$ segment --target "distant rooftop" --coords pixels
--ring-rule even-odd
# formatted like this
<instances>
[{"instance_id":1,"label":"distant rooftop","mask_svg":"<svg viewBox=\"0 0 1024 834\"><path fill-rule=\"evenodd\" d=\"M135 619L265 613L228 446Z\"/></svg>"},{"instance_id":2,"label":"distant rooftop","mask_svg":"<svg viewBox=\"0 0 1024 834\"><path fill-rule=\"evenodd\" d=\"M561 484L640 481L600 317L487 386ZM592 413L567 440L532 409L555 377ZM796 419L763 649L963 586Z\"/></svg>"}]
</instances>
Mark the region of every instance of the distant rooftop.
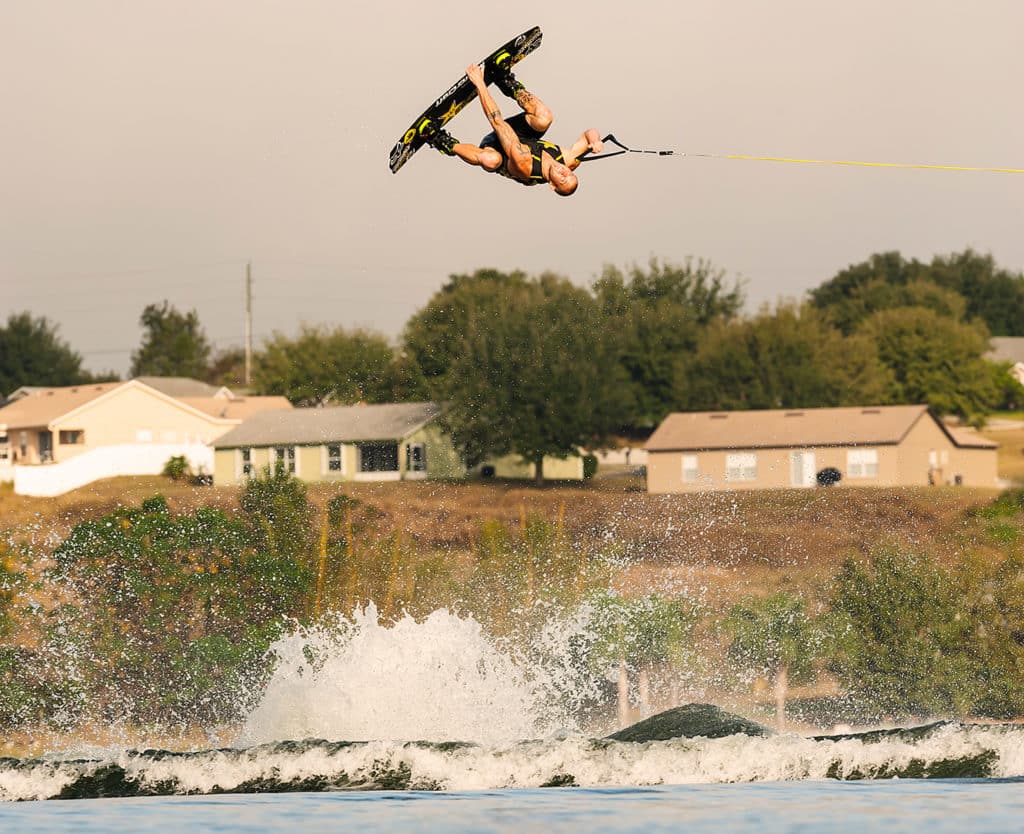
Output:
<instances>
[{"instance_id":1,"label":"distant rooftop","mask_svg":"<svg viewBox=\"0 0 1024 834\"><path fill-rule=\"evenodd\" d=\"M215 440L215 448L235 448L243 446L308 445L330 442L349 442L383 440L400 440L437 417L441 412L440 405L430 402L344 406L265 411L254 414L237 427Z\"/></svg>"},{"instance_id":2,"label":"distant rooftop","mask_svg":"<svg viewBox=\"0 0 1024 834\"><path fill-rule=\"evenodd\" d=\"M975 434L961 430L952 431L933 416L925 405L759 410L717 412L677 413L668 415L646 443L645 448L650 451L714 450L729 449L827 447L831 446L896 445L921 418L934 420L955 445L987 448L996 445Z\"/></svg>"},{"instance_id":3,"label":"distant rooftop","mask_svg":"<svg viewBox=\"0 0 1024 834\"><path fill-rule=\"evenodd\" d=\"M1024 362L1024 337L994 337L990 340L992 347L991 351L985 357L997 361Z\"/></svg>"}]
</instances>

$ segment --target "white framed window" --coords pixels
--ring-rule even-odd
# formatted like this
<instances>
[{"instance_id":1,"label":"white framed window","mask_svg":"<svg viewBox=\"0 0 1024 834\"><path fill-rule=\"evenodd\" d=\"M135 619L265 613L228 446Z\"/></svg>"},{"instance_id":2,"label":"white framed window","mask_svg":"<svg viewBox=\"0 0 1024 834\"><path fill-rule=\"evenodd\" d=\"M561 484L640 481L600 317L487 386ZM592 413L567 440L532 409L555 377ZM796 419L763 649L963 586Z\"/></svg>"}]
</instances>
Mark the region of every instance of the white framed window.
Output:
<instances>
[{"instance_id":1,"label":"white framed window","mask_svg":"<svg viewBox=\"0 0 1024 834\"><path fill-rule=\"evenodd\" d=\"M343 473L343 461L342 448L341 444L328 444L325 449L325 472L330 473Z\"/></svg>"},{"instance_id":2,"label":"white framed window","mask_svg":"<svg viewBox=\"0 0 1024 834\"><path fill-rule=\"evenodd\" d=\"M296 460L296 450L294 446L274 447L274 461L275 471L278 464L282 464L286 472L293 475L297 473Z\"/></svg>"},{"instance_id":3,"label":"white framed window","mask_svg":"<svg viewBox=\"0 0 1024 834\"><path fill-rule=\"evenodd\" d=\"M135 434L137 443L149 443L153 442L153 433L151 429L137 429Z\"/></svg>"},{"instance_id":4,"label":"white framed window","mask_svg":"<svg viewBox=\"0 0 1024 834\"><path fill-rule=\"evenodd\" d=\"M681 464L681 474L683 482L688 483L696 483L699 479L698 455L682 455Z\"/></svg>"},{"instance_id":5,"label":"white framed window","mask_svg":"<svg viewBox=\"0 0 1024 834\"><path fill-rule=\"evenodd\" d=\"M83 430L59 430L59 443L62 445L79 445L85 442Z\"/></svg>"},{"instance_id":6,"label":"white framed window","mask_svg":"<svg viewBox=\"0 0 1024 834\"><path fill-rule=\"evenodd\" d=\"M847 451L847 477L852 478L876 478L878 474L878 454L877 449L852 449Z\"/></svg>"},{"instance_id":7,"label":"white framed window","mask_svg":"<svg viewBox=\"0 0 1024 834\"><path fill-rule=\"evenodd\" d=\"M246 478L252 477L253 473L252 450L248 447L242 447L237 450L238 460L238 472L241 477Z\"/></svg>"},{"instance_id":8,"label":"white framed window","mask_svg":"<svg viewBox=\"0 0 1024 834\"><path fill-rule=\"evenodd\" d=\"M727 482L742 481L754 481L757 477L757 455L752 453L735 453L726 455L726 465L725 478Z\"/></svg>"}]
</instances>

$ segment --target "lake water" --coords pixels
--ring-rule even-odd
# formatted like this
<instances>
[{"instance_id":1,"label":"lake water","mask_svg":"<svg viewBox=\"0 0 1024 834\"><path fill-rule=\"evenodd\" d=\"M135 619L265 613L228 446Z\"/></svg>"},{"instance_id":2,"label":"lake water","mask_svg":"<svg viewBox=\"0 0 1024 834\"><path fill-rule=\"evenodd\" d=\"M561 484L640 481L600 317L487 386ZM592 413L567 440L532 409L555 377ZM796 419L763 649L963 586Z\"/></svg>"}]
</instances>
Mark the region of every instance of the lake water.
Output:
<instances>
[{"instance_id":1,"label":"lake water","mask_svg":"<svg viewBox=\"0 0 1024 834\"><path fill-rule=\"evenodd\" d=\"M372 613L335 627L298 631L277 643L275 671L245 722L226 736L211 731L206 749L166 751L135 743L94 746L72 736L38 758L0 759L0 834L8 832L302 832L478 832L482 831L737 832L1024 832L1024 726L940 722L924 727L810 737L792 733L737 733L714 706L694 705L700 731L628 741L593 737L572 723L571 698L576 684L571 667L549 650L527 666L489 641L477 622L440 611L419 622L408 618L384 628ZM564 641L564 628L556 628L552 645Z\"/></svg>"},{"instance_id":2,"label":"lake water","mask_svg":"<svg viewBox=\"0 0 1024 834\"><path fill-rule=\"evenodd\" d=\"M22 834L33 832L195 832L311 834L342 831L375 832L641 832L684 831L694 834L801 832L867 832L949 834L1005 834L1024 830L1024 783L1020 780L893 780L858 782L798 782L587 789L567 788L432 793L416 792L313 793L81 800L0 805L0 830Z\"/></svg>"}]
</instances>

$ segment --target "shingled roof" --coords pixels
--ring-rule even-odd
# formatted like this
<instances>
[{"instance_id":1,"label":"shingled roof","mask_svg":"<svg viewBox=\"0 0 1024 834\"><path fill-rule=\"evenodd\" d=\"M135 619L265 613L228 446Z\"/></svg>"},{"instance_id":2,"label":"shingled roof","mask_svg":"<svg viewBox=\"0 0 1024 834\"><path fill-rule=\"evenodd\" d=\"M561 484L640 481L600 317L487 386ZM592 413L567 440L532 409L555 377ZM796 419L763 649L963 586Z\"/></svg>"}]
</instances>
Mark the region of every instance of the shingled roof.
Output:
<instances>
[{"instance_id":1,"label":"shingled roof","mask_svg":"<svg viewBox=\"0 0 1024 834\"><path fill-rule=\"evenodd\" d=\"M986 448L997 445L985 439L962 431L952 432L923 405L759 410L720 412L675 413L667 416L644 446L649 452L769 448L799 448L841 446L897 445L920 419L932 419L956 446Z\"/></svg>"},{"instance_id":2,"label":"shingled roof","mask_svg":"<svg viewBox=\"0 0 1024 834\"><path fill-rule=\"evenodd\" d=\"M343 442L400 440L437 417L441 411L440 405L430 402L306 408L261 412L252 415L240 425L215 440L214 448L234 448L246 446L307 445L329 442Z\"/></svg>"}]
</instances>

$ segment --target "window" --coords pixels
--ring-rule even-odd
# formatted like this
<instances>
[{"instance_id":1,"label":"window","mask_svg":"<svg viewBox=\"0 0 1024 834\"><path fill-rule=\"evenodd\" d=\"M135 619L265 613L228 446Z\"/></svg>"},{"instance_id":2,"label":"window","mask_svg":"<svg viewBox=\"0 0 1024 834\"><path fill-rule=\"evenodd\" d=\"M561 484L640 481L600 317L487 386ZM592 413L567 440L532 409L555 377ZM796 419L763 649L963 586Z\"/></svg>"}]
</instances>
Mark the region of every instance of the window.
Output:
<instances>
[{"instance_id":1,"label":"window","mask_svg":"<svg viewBox=\"0 0 1024 834\"><path fill-rule=\"evenodd\" d=\"M151 429L138 429L136 432L136 443L151 443L153 440L153 434Z\"/></svg>"},{"instance_id":2,"label":"window","mask_svg":"<svg viewBox=\"0 0 1024 834\"><path fill-rule=\"evenodd\" d=\"M852 449L847 452L847 476L851 478L876 478L878 474L878 454L876 449Z\"/></svg>"},{"instance_id":3,"label":"window","mask_svg":"<svg viewBox=\"0 0 1024 834\"><path fill-rule=\"evenodd\" d=\"M411 443L406 445L406 468L408 472L422 473L427 471L426 460L425 444L419 443Z\"/></svg>"},{"instance_id":4,"label":"window","mask_svg":"<svg viewBox=\"0 0 1024 834\"><path fill-rule=\"evenodd\" d=\"M19 436L20 455L23 462L27 457L28 448L27 439L27 431L20 431Z\"/></svg>"},{"instance_id":5,"label":"window","mask_svg":"<svg viewBox=\"0 0 1024 834\"><path fill-rule=\"evenodd\" d=\"M239 460L239 471L242 477L251 478L253 471L252 456L252 448L244 447L238 450Z\"/></svg>"},{"instance_id":6,"label":"window","mask_svg":"<svg viewBox=\"0 0 1024 834\"><path fill-rule=\"evenodd\" d=\"M359 445L359 472L397 472L399 468L398 457L398 443L368 443Z\"/></svg>"},{"instance_id":7,"label":"window","mask_svg":"<svg viewBox=\"0 0 1024 834\"><path fill-rule=\"evenodd\" d=\"M686 483L696 483L699 479L698 457L695 455L683 455L681 464L682 472L682 480Z\"/></svg>"},{"instance_id":8,"label":"window","mask_svg":"<svg viewBox=\"0 0 1024 834\"><path fill-rule=\"evenodd\" d=\"M327 447L327 472L343 472L342 459L342 448L340 444L329 444Z\"/></svg>"},{"instance_id":9,"label":"window","mask_svg":"<svg viewBox=\"0 0 1024 834\"><path fill-rule=\"evenodd\" d=\"M726 469L725 478L727 482L738 481L752 481L757 479L757 454L745 453L738 454L727 454L726 459Z\"/></svg>"},{"instance_id":10,"label":"window","mask_svg":"<svg viewBox=\"0 0 1024 834\"><path fill-rule=\"evenodd\" d=\"M292 474L296 474L296 457L294 445L287 447L274 447L274 454L275 470L278 465L282 465L287 473Z\"/></svg>"},{"instance_id":11,"label":"window","mask_svg":"<svg viewBox=\"0 0 1024 834\"><path fill-rule=\"evenodd\" d=\"M59 443L63 445L73 445L84 444L84 430L59 430Z\"/></svg>"}]
</instances>

